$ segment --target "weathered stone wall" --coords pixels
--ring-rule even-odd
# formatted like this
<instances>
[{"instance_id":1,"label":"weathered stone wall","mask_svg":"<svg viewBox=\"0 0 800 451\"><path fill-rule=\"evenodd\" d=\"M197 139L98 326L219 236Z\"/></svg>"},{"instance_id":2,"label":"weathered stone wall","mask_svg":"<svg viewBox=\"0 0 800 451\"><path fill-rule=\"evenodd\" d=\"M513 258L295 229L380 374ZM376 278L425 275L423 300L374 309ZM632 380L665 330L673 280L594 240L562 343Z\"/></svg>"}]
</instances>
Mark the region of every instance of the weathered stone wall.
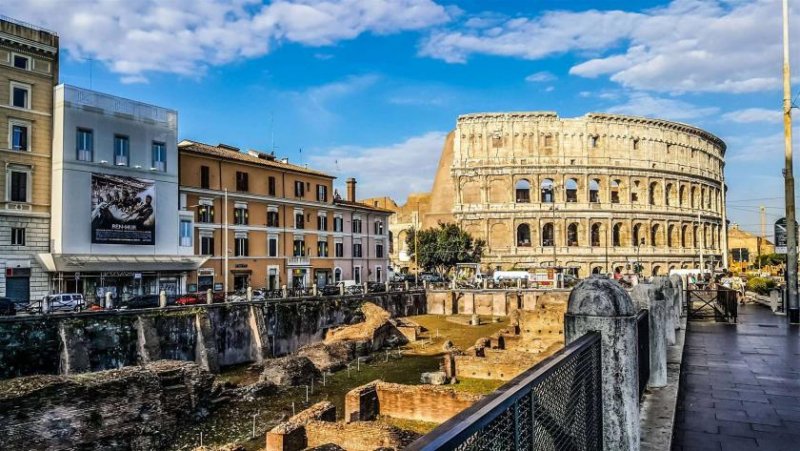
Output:
<instances>
[{"instance_id":1,"label":"weathered stone wall","mask_svg":"<svg viewBox=\"0 0 800 451\"><path fill-rule=\"evenodd\" d=\"M163 449L168 445L178 425L191 422L208 408L213 376L192 362L161 361L150 364L75 376L33 376L4 381L0 381L0 422L3 432L0 436L0 449L9 451L37 449L71 449L94 450L117 449L144 450Z\"/></svg>"},{"instance_id":2,"label":"weathered stone wall","mask_svg":"<svg viewBox=\"0 0 800 451\"><path fill-rule=\"evenodd\" d=\"M422 385L408 385L380 382L376 387L380 415L400 419L437 423L441 423L449 419L481 399L481 395L456 391L452 388L442 386Z\"/></svg>"},{"instance_id":3,"label":"weathered stone wall","mask_svg":"<svg viewBox=\"0 0 800 451\"><path fill-rule=\"evenodd\" d=\"M433 314L471 314L475 313L486 316L506 316L515 310L534 310L538 302L558 299L566 303L570 290L542 290L526 289L518 290L514 289L496 290L465 290L457 289L440 291L428 290L426 296L427 312Z\"/></svg>"},{"instance_id":4,"label":"weathered stone wall","mask_svg":"<svg viewBox=\"0 0 800 451\"><path fill-rule=\"evenodd\" d=\"M456 370L455 376L477 379L500 380L507 381L512 379L545 358L546 354L540 356L524 352L484 350L484 356L466 355L459 355L453 356Z\"/></svg>"},{"instance_id":5,"label":"weathered stone wall","mask_svg":"<svg viewBox=\"0 0 800 451\"><path fill-rule=\"evenodd\" d=\"M93 312L39 316L0 318L0 379L37 374L71 374L117 368L164 359L195 361L210 371L218 371L220 366L259 361L266 357L290 354L305 345L321 342L330 328L363 321L360 305L367 299L396 316L426 313L425 294L421 292L371 294L367 296L330 297L278 302L244 302L134 311Z\"/></svg>"},{"instance_id":6,"label":"weathered stone wall","mask_svg":"<svg viewBox=\"0 0 800 451\"><path fill-rule=\"evenodd\" d=\"M396 428L382 423L370 422L336 423L320 421L310 421L305 426L308 448L332 444L349 451L372 451L380 449L401 449L404 445L402 432Z\"/></svg>"},{"instance_id":7,"label":"weathered stone wall","mask_svg":"<svg viewBox=\"0 0 800 451\"><path fill-rule=\"evenodd\" d=\"M321 401L302 411L288 420L279 424L267 433L266 440L266 447L267 451L299 451L308 447L305 426L308 422L315 420L321 421L332 422L336 421L336 410L334 405L327 401Z\"/></svg>"}]
</instances>

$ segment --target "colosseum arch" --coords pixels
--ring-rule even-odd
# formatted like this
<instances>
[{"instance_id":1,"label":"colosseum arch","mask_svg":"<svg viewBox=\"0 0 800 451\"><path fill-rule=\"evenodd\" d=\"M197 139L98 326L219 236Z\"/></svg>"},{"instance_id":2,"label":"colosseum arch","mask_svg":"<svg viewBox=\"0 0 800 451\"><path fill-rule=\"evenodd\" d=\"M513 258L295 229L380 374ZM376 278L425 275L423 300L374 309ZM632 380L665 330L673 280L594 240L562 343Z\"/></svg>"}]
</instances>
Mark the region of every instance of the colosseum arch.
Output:
<instances>
[{"instance_id":1,"label":"colosseum arch","mask_svg":"<svg viewBox=\"0 0 800 451\"><path fill-rule=\"evenodd\" d=\"M489 181L488 190L489 203L505 203L510 202L509 195L507 187L508 179L502 178L493 178Z\"/></svg>"},{"instance_id":2,"label":"colosseum arch","mask_svg":"<svg viewBox=\"0 0 800 451\"><path fill-rule=\"evenodd\" d=\"M663 228L657 223L651 225L651 246L661 248L665 246L664 245Z\"/></svg>"},{"instance_id":3,"label":"colosseum arch","mask_svg":"<svg viewBox=\"0 0 800 451\"><path fill-rule=\"evenodd\" d=\"M574 203L578 202L578 195L579 185L577 179L573 178L568 178L565 182L565 195L566 193L565 201L569 203Z\"/></svg>"},{"instance_id":4,"label":"colosseum arch","mask_svg":"<svg viewBox=\"0 0 800 451\"><path fill-rule=\"evenodd\" d=\"M589 199L588 199L590 203L600 203L600 188L601 190L600 183L601 183L600 179L591 179L589 183Z\"/></svg>"},{"instance_id":5,"label":"colosseum arch","mask_svg":"<svg viewBox=\"0 0 800 451\"><path fill-rule=\"evenodd\" d=\"M517 181L515 185L515 199L516 203L530 203L531 198L530 194L531 190L531 185L528 180L523 178Z\"/></svg>"},{"instance_id":6,"label":"colosseum arch","mask_svg":"<svg viewBox=\"0 0 800 451\"><path fill-rule=\"evenodd\" d=\"M612 229L612 245L615 247L619 247L623 245L624 235L624 224L620 222L615 223Z\"/></svg>"},{"instance_id":7,"label":"colosseum arch","mask_svg":"<svg viewBox=\"0 0 800 451\"><path fill-rule=\"evenodd\" d=\"M652 268L652 276L657 276L661 275L661 266L659 265L653 265Z\"/></svg>"},{"instance_id":8,"label":"colosseum arch","mask_svg":"<svg viewBox=\"0 0 800 451\"><path fill-rule=\"evenodd\" d=\"M632 231L632 246L636 247L642 244L647 244L647 242L644 230L644 224L638 223L633 226Z\"/></svg>"},{"instance_id":9,"label":"colosseum arch","mask_svg":"<svg viewBox=\"0 0 800 451\"><path fill-rule=\"evenodd\" d=\"M516 242L518 247L531 247L531 232L530 225L526 223L522 223L517 226L516 235Z\"/></svg>"},{"instance_id":10,"label":"colosseum arch","mask_svg":"<svg viewBox=\"0 0 800 451\"><path fill-rule=\"evenodd\" d=\"M665 187L665 198L664 196L666 206L676 206L678 203L676 196L676 191L672 183L667 183Z\"/></svg>"},{"instance_id":11,"label":"colosseum arch","mask_svg":"<svg viewBox=\"0 0 800 451\"><path fill-rule=\"evenodd\" d=\"M554 224L551 222L547 222L542 225L541 240L541 246L555 246L555 235Z\"/></svg>"},{"instance_id":12,"label":"colosseum arch","mask_svg":"<svg viewBox=\"0 0 800 451\"><path fill-rule=\"evenodd\" d=\"M686 196L687 192L685 185L681 185L678 191L679 192L678 197L678 205L682 207L687 205L688 204Z\"/></svg>"},{"instance_id":13,"label":"colosseum arch","mask_svg":"<svg viewBox=\"0 0 800 451\"><path fill-rule=\"evenodd\" d=\"M680 237L680 246L681 248L685 248L687 247L687 243L688 225L685 224L681 226Z\"/></svg>"},{"instance_id":14,"label":"colosseum arch","mask_svg":"<svg viewBox=\"0 0 800 451\"><path fill-rule=\"evenodd\" d=\"M580 226L578 222L573 222L568 225L567 230L567 246L574 247L579 246L580 242L579 238L580 232Z\"/></svg>"},{"instance_id":15,"label":"colosseum arch","mask_svg":"<svg viewBox=\"0 0 800 451\"><path fill-rule=\"evenodd\" d=\"M697 188L696 186L692 186L690 190L690 208L694 209L697 208L698 201L697 192Z\"/></svg>"},{"instance_id":16,"label":"colosseum arch","mask_svg":"<svg viewBox=\"0 0 800 451\"><path fill-rule=\"evenodd\" d=\"M666 242L668 248L672 248L676 247L679 242L679 233L678 229L675 224L670 224L667 229L667 244Z\"/></svg>"},{"instance_id":17,"label":"colosseum arch","mask_svg":"<svg viewBox=\"0 0 800 451\"><path fill-rule=\"evenodd\" d=\"M640 197L642 186L640 180L634 180L631 187L630 192L630 204L638 204L640 201Z\"/></svg>"},{"instance_id":18,"label":"colosseum arch","mask_svg":"<svg viewBox=\"0 0 800 451\"><path fill-rule=\"evenodd\" d=\"M657 181L652 181L648 187L648 204L652 206L662 205L663 201L663 194L661 188L661 184Z\"/></svg>"},{"instance_id":19,"label":"colosseum arch","mask_svg":"<svg viewBox=\"0 0 800 451\"><path fill-rule=\"evenodd\" d=\"M489 244L492 249L507 248L511 246L511 239L508 227L505 222L498 222L491 225L489 239Z\"/></svg>"},{"instance_id":20,"label":"colosseum arch","mask_svg":"<svg viewBox=\"0 0 800 451\"><path fill-rule=\"evenodd\" d=\"M601 235L602 227L601 223L592 223L590 231L590 246L597 247L601 246Z\"/></svg>"},{"instance_id":21,"label":"colosseum arch","mask_svg":"<svg viewBox=\"0 0 800 451\"><path fill-rule=\"evenodd\" d=\"M461 202L464 204L477 204L482 203L481 201L480 186L477 180L470 178L464 178L461 183Z\"/></svg>"},{"instance_id":22,"label":"colosseum arch","mask_svg":"<svg viewBox=\"0 0 800 451\"><path fill-rule=\"evenodd\" d=\"M622 184L621 180L617 179L612 179L609 184L610 188L610 202L613 204L619 204L622 197Z\"/></svg>"},{"instance_id":23,"label":"colosseum arch","mask_svg":"<svg viewBox=\"0 0 800 451\"><path fill-rule=\"evenodd\" d=\"M541 181L540 187L540 194L541 192L540 202L545 203L551 203L555 202L555 185L553 179L546 178Z\"/></svg>"}]
</instances>

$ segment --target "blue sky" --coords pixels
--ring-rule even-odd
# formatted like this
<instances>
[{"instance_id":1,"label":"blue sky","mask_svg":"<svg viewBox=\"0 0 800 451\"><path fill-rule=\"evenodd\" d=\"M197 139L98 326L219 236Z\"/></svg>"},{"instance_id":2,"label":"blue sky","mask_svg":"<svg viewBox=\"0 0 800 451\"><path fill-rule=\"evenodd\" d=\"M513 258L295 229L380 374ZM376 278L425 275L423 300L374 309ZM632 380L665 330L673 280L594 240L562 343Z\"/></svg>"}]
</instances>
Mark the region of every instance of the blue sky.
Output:
<instances>
[{"instance_id":1,"label":"blue sky","mask_svg":"<svg viewBox=\"0 0 800 451\"><path fill-rule=\"evenodd\" d=\"M328 171L342 179L355 175L362 196L389 195L402 203L409 192L429 190L445 133L453 128L458 114L480 111L551 110L567 117L598 111L645 115L689 123L713 132L728 143L729 218L748 230L759 231L758 205L766 205L770 224L782 214L781 33L779 0L745 0L601 1L285 0L270 2L243 0L102 1L98 0L0 0L4 14L58 31L63 48L61 81L179 110L180 137L269 151L273 136L278 155ZM800 12L792 13L793 63L800 61Z\"/></svg>"}]
</instances>

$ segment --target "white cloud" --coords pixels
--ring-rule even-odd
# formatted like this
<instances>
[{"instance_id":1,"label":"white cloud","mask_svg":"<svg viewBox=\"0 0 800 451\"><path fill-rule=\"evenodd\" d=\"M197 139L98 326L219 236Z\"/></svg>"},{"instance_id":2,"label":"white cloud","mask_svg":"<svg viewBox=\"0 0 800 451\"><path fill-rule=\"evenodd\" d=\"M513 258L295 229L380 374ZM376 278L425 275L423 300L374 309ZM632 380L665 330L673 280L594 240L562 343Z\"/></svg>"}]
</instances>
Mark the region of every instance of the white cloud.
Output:
<instances>
[{"instance_id":1,"label":"white cloud","mask_svg":"<svg viewBox=\"0 0 800 451\"><path fill-rule=\"evenodd\" d=\"M336 120L337 116L332 107L335 102L352 95L363 92L375 85L381 77L376 74L364 74L362 75L352 75L340 80L310 87L302 91L296 91L284 93L294 104L297 111L304 116L309 125L315 125L324 127L329 125Z\"/></svg>"},{"instance_id":2,"label":"white cloud","mask_svg":"<svg viewBox=\"0 0 800 451\"><path fill-rule=\"evenodd\" d=\"M778 109L752 108L745 109L728 112L722 115L722 119L737 123L746 123L767 122L776 123L781 121L782 116L782 112Z\"/></svg>"},{"instance_id":3,"label":"white cloud","mask_svg":"<svg viewBox=\"0 0 800 451\"><path fill-rule=\"evenodd\" d=\"M760 163L777 163L783 168L784 142L784 134L781 130L770 134L751 136L735 136L727 138L729 150L726 155L726 160L731 164L736 164L737 162ZM793 127L793 145L796 150L800 140L800 125Z\"/></svg>"},{"instance_id":4,"label":"white cloud","mask_svg":"<svg viewBox=\"0 0 800 451\"><path fill-rule=\"evenodd\" d=\"M337 184L342 185L347 177L355 177L358 182L358 199L387 195L402 204L410 192L430 191L445 140L446 132L429 132L419 136L411 137L399 143L375 147L343 146L316 152L309 159L309 165L337 176ZM339 192L344 194L340 185Z\"/></svg>"},{"instance_id":5,"label":"white cloud","mask_svg":"<svg viewBox=\"0 0 800 451\"><path fill-rule=\"evenodd\" d=\"M120 74L126 82L143 81L148 73L171 73L192 77L201 76L209 65L220 65L267 54L274 46L282 42L292 42L310 46L326 46L367 33L384 34L423 29L448 21L452 12L430 0L277 0L265 5L257 0L173 0L166 2L155 0L106 1L102 0L70 0L67 6L60 0L25 0L3 4L3 14L52 29L59 33L62 45L72 57L98 60L107 65L111 71Z\"/></svg>"},{"instance_id":6,"label":"white cloud","mask_svg":"<svg viewBox=\"0 0 800 451\"><path fill-rule=\"evenodd\" d=\"M535 60L574 51L585 60L571 68L570 74L585 77L608 76L611 80L629 89L677 93L686 92L726 92L733 93L754 92L778 88L781 63L781 9L779 0L730 1L726 0L673 0L668 6L637 12L588 10L579 12L550 11L534 18L512 18L490 28L451 29L434 33L421 44L420 54L453 63L464 63L471 54L485 54ZM793 23L800 22L800 9L795 9L791 19ZM793 27L794 41L800 39L800 28Z\"/></svg>"},{"instance_id":7,"label":"white cloud","mask_svg":"<svg viewBox=\"0 0 800 451\"><path fill-rule=\"evenodd\" d=\"M554 81L558 78L550 72L546 71L541 71L528 75L525 79L525 81L535 83L541 83Z\"/></svg>"},{"instance_id":8,"label":"white cloud","mask_svg":"<svg viewBox=\"0 0 800 451\"><path fill-rule=\"evenodd\" d=\"M613 113L642 116L680 121L685 120L697 119L714 114L718 112L718 108L714 107L700 107L684 101L670 98L656 97L643 93L632 93L625 103L613 106L607 109L608 112Z\"/></svg>"}]
</instances>

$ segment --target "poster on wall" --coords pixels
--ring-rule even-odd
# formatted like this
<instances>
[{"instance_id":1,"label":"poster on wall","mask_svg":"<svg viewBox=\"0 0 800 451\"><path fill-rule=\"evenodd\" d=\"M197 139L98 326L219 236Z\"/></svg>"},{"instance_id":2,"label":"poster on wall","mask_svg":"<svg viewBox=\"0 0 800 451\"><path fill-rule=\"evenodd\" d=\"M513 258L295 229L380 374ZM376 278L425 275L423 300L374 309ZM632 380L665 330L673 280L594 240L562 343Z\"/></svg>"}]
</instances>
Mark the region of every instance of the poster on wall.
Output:
<instances>
[{"instance_id":1,"label":"poster on wall","mask_svg":"<svg viewBox=\"0 0 800 451\"><path fill-rule=\"evenodd\" d=\"M155 245L155 190L154 181L132 177L93 173L91 177L91 243L97 244Z\"/></svg>"}]
</instances>

